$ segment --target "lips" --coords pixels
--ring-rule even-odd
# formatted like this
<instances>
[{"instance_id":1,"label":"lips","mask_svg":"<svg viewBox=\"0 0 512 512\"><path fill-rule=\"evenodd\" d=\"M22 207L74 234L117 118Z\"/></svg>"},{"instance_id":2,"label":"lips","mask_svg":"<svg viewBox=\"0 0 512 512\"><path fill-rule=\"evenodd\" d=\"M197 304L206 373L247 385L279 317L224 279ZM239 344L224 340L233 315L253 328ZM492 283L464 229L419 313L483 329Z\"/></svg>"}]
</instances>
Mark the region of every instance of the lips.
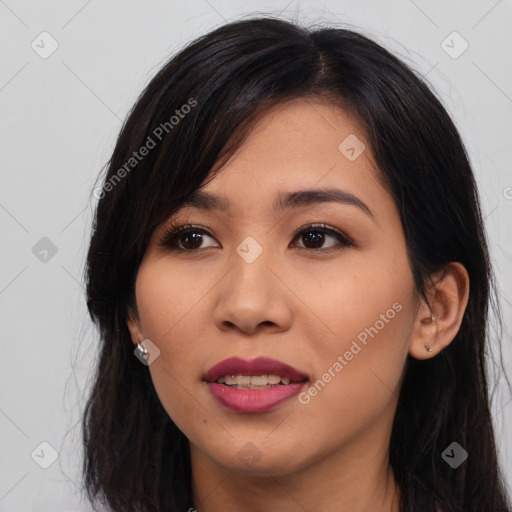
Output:
<instances>
[{"instance_id":1,"label":"lips","mask_svg":"<svg viewBox=\"0 0 512 512\"><path fill-rule=\"evenodd\" d=\"M205 381L210 382L214 382L226 376L235 376L239 375L248 376L276 375L282 378L287 378L293 383L302 382L309 379L308 375L286 364L274 359L262 357L250 360L235 357L222 361L210 369L205 376Z\"/></svg>"},{"instance_id":2,"label":"lips","mask_svg":"<svg viewBox=\"0 0 512 512\"><path fill-rule=\"evenodd\" d=\"M308 375L282 362L268 358L257 358L251 361L240 358L230 358L219 363L208 371L204 379L207 383L210 393L223 408L239 413L263 413L271 411L298 394L303 388L309 379Z\"/></svg>"}]
</instances>

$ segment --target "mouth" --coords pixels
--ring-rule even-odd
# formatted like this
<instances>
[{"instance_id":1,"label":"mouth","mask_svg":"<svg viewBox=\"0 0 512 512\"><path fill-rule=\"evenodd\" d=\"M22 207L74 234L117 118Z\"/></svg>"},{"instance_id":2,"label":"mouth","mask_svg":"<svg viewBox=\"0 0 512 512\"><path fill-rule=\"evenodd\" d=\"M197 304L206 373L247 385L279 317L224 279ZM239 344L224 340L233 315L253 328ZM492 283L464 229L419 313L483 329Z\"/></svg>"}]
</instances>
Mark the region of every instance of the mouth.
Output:
<instances>
[{"instance_id":1,"label":"mouth","mask_svg":"<svg viewBox=\"0 0 512 512\"><path fill-rule=\"evenodd\" d=\"M231 358L218 363L206 373L204 380L208 385L210 391L220 404L233 411L240 412L265 412L275 408L284 401L299 393L305 383L309 381L308 375L282 362L268 358L258 358L251 360L247 360L239 358Z\"/></svg>"},{"instance_id":2,"label":"mouth","mask_svg":"<svg viewBox=\"0 0 512 512\"><path fill-rule=\"evenodd\" d=\"M297 381L292 381L290 378L277 375L270 375L265 374L261 375L227 375L218 379L213 382L238 389L261 389L285 385L289 385L291 383L305 382L305 380Z\"/></svg>"},{"instance_id":3,"label":"mouth","mask_svg":"<svg viewBox=\"0 0 512 512\"><path fill-rule=\"evenodd\" d=\"M235 357L222 361L210 369L205 375L204 380L209 383L214 382L239 389L259 389L305 382L309 379L308 375L280 361L274 359L262 357L250 360Z\"/></svg>"}]
</instances>

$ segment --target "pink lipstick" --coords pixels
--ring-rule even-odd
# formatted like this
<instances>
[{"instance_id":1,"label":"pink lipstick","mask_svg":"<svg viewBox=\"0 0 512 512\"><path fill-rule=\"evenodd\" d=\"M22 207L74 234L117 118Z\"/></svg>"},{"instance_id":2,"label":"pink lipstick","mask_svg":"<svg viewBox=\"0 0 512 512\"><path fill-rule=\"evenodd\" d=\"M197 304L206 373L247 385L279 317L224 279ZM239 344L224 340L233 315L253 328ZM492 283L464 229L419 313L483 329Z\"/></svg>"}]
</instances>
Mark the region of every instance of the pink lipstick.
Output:
<instances>
[{"instance_id":1,"label":"pink lipstick","mask_svg":"<svg viewBox=\"0 0 512 512\"><path fill-rule=\"evenodd\" d=\"M209 390L221 405L235 412L254 413L270 411L286 400L298 394L309 379L308 375L286 364L274 359L260 357L252 360L237 358L230 358L220 362L207 372L204 379L208 384Z\"/></svg>"}]
</instances>

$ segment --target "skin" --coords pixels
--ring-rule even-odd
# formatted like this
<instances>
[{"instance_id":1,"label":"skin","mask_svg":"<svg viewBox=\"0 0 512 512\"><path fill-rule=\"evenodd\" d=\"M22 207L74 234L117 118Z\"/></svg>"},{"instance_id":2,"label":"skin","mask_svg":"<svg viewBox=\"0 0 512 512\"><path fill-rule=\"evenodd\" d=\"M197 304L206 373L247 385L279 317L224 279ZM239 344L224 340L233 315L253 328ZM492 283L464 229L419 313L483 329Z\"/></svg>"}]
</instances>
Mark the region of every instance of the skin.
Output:
<instances>
[{"instance_id":1,"label":"skin","mask_svg":"<svg viewBox=\"0 0 512 512\"><path fill-rule=\"evenodd\" d=\"M389 468L388 448L392 424L407 354L420 359L434 357L453 340L460 326L469 293L468 274L460 263L450 263L436 275L428 294L435 321L427 304L416 293L406 251L406 243L396 203L377 179L378 172L369 147L352 162L337 147L351 133L364 142L365 136L355 121L339 108L312 98L289 101L271 108L255 122L248 138L229 162L203 189L229 200L230 211L204 211L188 205L172 219L179 225L190 223L210 231L194 245L182 236L180 241L199 251L173 250L159 246L165 228L164 224L154 232L136 279L137 312L129 311L128 324L134 344L149 338L162 352L148 368L158 395L166 411L190 441L195 508L201 512L233 510L260 511L266 510L323 512L398 511L399 492ZM276 358L308 374L313 384L348 350L361 332L373 325L397 302L402 307L362 348L306 405L294 397L268 413L242 414L225 409L214 399L202 377L212 366L229 357L238 356L250 359L260 356ZM276 214L270 208L278 193L333 187L352 193L370 208L373 218L356 206L331 202L296 208ZM320 222L344 232L355 244L345 248L329 233L317 245L307 233L293 237L297 228ZM252 263L247 263L235 250L247 236L253 237L264 250ZM255 454L250 463L237 455L248 452Z\"/></svg>"}]
</instances>

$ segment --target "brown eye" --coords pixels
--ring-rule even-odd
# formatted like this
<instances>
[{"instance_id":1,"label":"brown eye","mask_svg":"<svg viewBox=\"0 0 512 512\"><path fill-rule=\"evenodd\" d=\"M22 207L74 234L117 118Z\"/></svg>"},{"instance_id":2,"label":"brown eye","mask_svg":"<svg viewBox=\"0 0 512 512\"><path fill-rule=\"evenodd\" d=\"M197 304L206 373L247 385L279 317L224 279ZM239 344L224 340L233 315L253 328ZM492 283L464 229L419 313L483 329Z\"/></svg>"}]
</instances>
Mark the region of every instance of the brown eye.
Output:
<instances>
[{"instance_id":1,"label":"brown eye","mask_svg":"<svg viewBox=\"0 0 512 512\"><path fill-rule=\"evenodd\" d=\"M184 248L191 249L195 249L199 248L202 242L202 234L197 232L192 231L188 231L183 233L178 236L178 240Z\"/></svg>"},{"instance_id":2,"label":"brown eye","mask_svg":"<svg viewBox=\"0 0 512 512\"><path fill-rule=\"evenodd\" d=\"M325 241L325 233L321 232L317 230L309 230L302 233L301 241L305 244L307 248L319 248L322 246ZM311 247L307 244L311 244L314 246Z\"/></svg>"},{"instance_id":3,"label":"brown eye","mask_svg":"<svg viewBox=\"0 0 512 512\"><path fill-rule=\"evenodd\" d=\"M348 247L354 245L350 239L342 233L335 229L329 228L325 225L311 225L303 228L296 234L294 239L299 238L306 250L310 250L318 252L317 249ZM336 241L327 246L324 246L325 242L330 238Z\"/></svg>"},{"instance_id":4,"label":"brown eye","mask_svg":"<svg viewBox=\"0 0 512 512\"><path fill-rule=\"evenodd\" d=\"M162 240L159 245L168 249L173 249L191 252L202 248L201 244L208 238L214 239L203 229L194 227L189 225L180 226L165 233Z\"/></svg>"},{"instance_id":5,"label":"brown eye","mask_svg":"<svg viewBox=\"0 0 512 512\"><path fill-rule=\"evenodd\" d=\"M303 245L297 245L296 247L302 248L308 251L321 252L325 250L343 248L355 245L346 235L339 231L322 224L323 225L310 225L302 228L295 233L293 240L298 238ZM201 245L209 238L214 241L213 236L203 229L189 225L186 225L175 228L170 228L163 236L162 241L158 244L165 249L187 252L194 252L204 248L215 247L215 245L205 246ZM329 245L325 245L329 240L333 241Z\"/></svg>"}]
</instances>

